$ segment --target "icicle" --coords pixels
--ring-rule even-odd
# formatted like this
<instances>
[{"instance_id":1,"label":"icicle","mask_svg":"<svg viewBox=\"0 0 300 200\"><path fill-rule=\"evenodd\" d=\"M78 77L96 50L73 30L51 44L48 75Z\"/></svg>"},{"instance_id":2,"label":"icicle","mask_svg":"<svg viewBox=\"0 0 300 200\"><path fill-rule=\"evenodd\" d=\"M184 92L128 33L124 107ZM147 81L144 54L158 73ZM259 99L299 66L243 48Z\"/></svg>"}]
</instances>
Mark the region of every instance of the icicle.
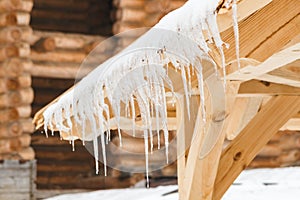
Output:
<instances>
[{"instance_id":1,"label":"icicle","mask_svg":"<svg viewBox=\"0 0 300 200\"><path fill-rule=\"evenodd\" d=\"M107 176L107 161L106 154L105 141L104 132L101 132L104 130L100 130L101 141L102 151L103 160L104 168L104 175Z\"/></svg>"},{"instance_id":2,"label":"icicle","mask_svg":"<svg viewBox=\"0 0 300 200\"><path fill-rule=\"evenodd\" d=\"M154 148L153 139L152 125L152 121L150 113L150 102L148 101L143 102L146 104L146 114L145 112L146 116L146 127L148 127L150 136L150 152L153 153L153 146ZM147 91L149 96L150 95L152 94L148 93L151 91Z\"/></svg>"},{"instance_id":3,"label":"icicle","mask_svg":"<svg viewBox=\"0 0 300 200\"><path fill-rule=\"evenodd\" d=\"M132 93L130 100L132 111L132 125L133 137L137 136L136 135L135 130L136 129L135 126L135 115L136 115L135 111L134 98L133 94Z\"/></svg>"},{"instance_id":4,"label":"icicle","mask_svg":"<svg viewBox=\"0 0 300 200\"><path fill-rule=\"evenodd\" d=\"M145 154L145 160L146 176L146 187L148 188L150 187L149 180L149 160L148 145L148 130L144 130L144 138Z\"/></svg>"},{"instance_id":5,"label":"icicle","mask_svg":"<svg viewBox=\"0 0 300 200\"><path fill-rule=\"evenodd\" d=\"M82 121L82 125L81 123L82 127L82 132L81 130L83 144L85 147L85 134L86 124L85 117Z\"/></svg>"},{"instance_id":6,"label":"icicle","mask_svg":"<svg viewBox=\"0 0 300 200\"><path fill-rule=\"evenodd\" d=\"M203 121L205 124L206 120L205 103L205 96L204 89L203 74L202 67L199 61L200 66L197 67L197 75L198 87L200 95L200 98L201 108Z\"/></svg>"},{"instance_id":7,"label":"icicle","mask_svg":"<svg viewBox=\"0 0 300 200\"><path fill-rule=\"evenodd\" d=\"M110 116L109 107L103 102L105 101L101 102L101 106L102 105L104 110L106 114L107 120L106 120L107 136L107 144L111 139L110 124Z\"/></svg>"},{"instance_id":8,"label":"icicle","mask_svg":"<svg viewBox=\"0 0 300 200\"><path fill-rule=\"evenodd\" d=\"M49 123L48 120L50 120L48 118L47 119L44 117L45 120L44 122L44 130L47 139L48 138L48 123ZM46 121L47 120L47 121Z\"/></svg>"},{"instance_id":9,"label":"icicle","mask_svg":"<svg viewBox=\"0 0 300 200\"><path fill-rule=\"evenodd\" d=\"M94 134L92 135L94 135L93 142L94 155L96 166L95 165L96 170L96 174L99 174L99 158L98 149L99 151L98 145L98 141L96 132L97 132L96 126L96 122L94 118L92 117L90 118L91 122L92 130ZM103 133L99 133L102 134L103 136Z\"/></svg>"},{"instance_id":10,"label":"icicle","mask_svg":"<svg viewBox=\"0 0 300 200\"><path fill-rule=\"evenodd\" d=\"M240 63L239 46L239 30L238 25L237 8L237 0L235 0L233 1L232 10L233 25L234 31L235 41L236 55L238 67L239 72L240 70Z\"/></svg>"},{"instance_id":11,"label":"icicle","mask_svg":"<svg viewBox=\"0 0 300 200\"><path fill-rule=\"evenodd\" d=\"M156 125L157 139L158 145L158 149L160 149L160 136L159 129L160 131L159 118L159 110L158 99L158 95L160 94L156 94L155 97L156 104L155 107L155 111Z\"/></svg>"},{"instance_id":12,"label":"icicle","mask_svg":"<svg viewBox=\"0 0 300 200\"><path fill-rule=\"evenodd\" d=\"M122 138L121 131L119 123L118 124L118 135L120 142L119 141L119 146L122 147Z\"/></svg>"},{"instance_id":13,"label":"icicle","mask_svg":"<svg viewBox=\"0 0 300 200\"><path fill-rule=\"evenodd\" d=\"M223 72L223 79L224 89L226 89L226 70L225 66L226 67L225 59L224 50L223 52L223 47L221 47L223 46L219 47L219 51L221 56L221 63L222 67L221 65Z\"/></svg>"},{"instance_id":14,"label":"icicle","mask_svg":"<svg viewBox=\"0 0 300 200\"><path fill-rule=\"evenodd\" d=\"M165 145L166 161L167 165L169 162L169 134L167 126L167 109L166 96L164 88L162 88L162 98L163 104L161 105L163 105L161 114L162 118L162 124L164 135Z\"/></svg>"},{"instance_id":15,"label":"icicle","mask_svg":"<svg viewBox=\"0 0 300 200\"><path fill-rule=\"evenodd\" d=\"M183 84L184 90L185 95L186 103L187 106L186 106L188 117L189 120L190 118L190 110L189 97L188 86L187 82L186 77L185 67L183 66L181 66L181 76Z\"/></svg>"},{"instance_id":16,"label":"icicle","mask_svg":"<svg viewBox=\"0 0 300 200\"><path fill-rule=\"evenodd\" d=\"M187 66L187 70L185 71L187 71L188 79L188 84L189 98L191 98L192 94L192 90L191 75L191 71L189 70L191 70L189 66Z\"/></svg>"},{"instance_id":17,"label":"icicle","mask_svg":"<svg viewBox=\"0 0 300 200\"><path fill-rule=\"evenodd\" d=\"M73 137L72 139L72 150L74 153L75 149L75 142Z\"/></svg>"}]
</instances>

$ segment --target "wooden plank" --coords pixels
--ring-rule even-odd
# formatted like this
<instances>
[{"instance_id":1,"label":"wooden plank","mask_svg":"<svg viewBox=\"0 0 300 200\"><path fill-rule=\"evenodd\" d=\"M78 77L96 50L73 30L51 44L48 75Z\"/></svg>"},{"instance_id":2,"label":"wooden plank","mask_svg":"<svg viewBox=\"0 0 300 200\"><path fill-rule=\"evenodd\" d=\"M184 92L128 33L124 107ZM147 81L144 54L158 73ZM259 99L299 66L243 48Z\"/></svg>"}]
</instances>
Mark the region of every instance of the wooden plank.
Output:
<instances>
[{"instance_id":1,"label":"wooden plank","mask_svg":"<svg viewBox=\"0 0 300 200\"><path fill-rule=\"evenodd\" d=\"M193 96L190 100L190 118L189 120L187 110L186 105L187 107L186 101L184 95L182 95L182 96L178 98L176 106L177 126L177 161L177 171L179 191L180 200L184 198L182 189L184 188L184 180L186 164L186 160L188 148L190 147L195 125L196 124L196 120L198 113L197 113L199 109L199 98L196 97L198 96Z\"/></svg>"},{"instance_id":2,"label":"wooden plank","mask_svg":"<svg viewBox=\"0 0 300 200\"><path fill-rule=\"evenodd\" d=\"M282 131L286 130L293 131L300 131L300 118L293 118L289 120L284 126L279 129Z\"/></svg>"},{"instance_id":3,"label":"wooden plank","mask_svg":"<svg viewBox=\"0 0 300 200\"><path fill-rule=\"evenodd\" d=\"M274 76L281 77L291 80L292 80L300 82L300 59L296 60L296 61L286 65L285 66L274 70L270 72L269 73L269 74Z\"/></svg>"},{"instance_id":4,"label":"wooden plank","mask_svg":"<svg viewBox=\"0 0 300 200\"><path fill-rule=\"evenodd\" d=\"M259 96L278 95L300 95L300 88L286 85L269 82L262 81L256 80L251 80L249 81L243 82L240 86L239 92L239 96Z\"/></svg>"},{"instance_id":5,"label":"wooden plank","mask_svg":"<svg viewBox=\"0 0 300 200\"><path fill-rule=\"evenodd\" d=\"M297 81L290 79L280 76L276 76L268 74L264 74L257 78L257 79L267 82L274 82L272 83L282 84L294 87L300 87L300 81Z\"/></svg>"},{"instance_id":6,"label":"wooden plank","mask_svg":"<svg viewBox=\"0 0 300 200\"><path fill-rule=\"evenodd\" d=\"M275 96L267 103L241 132L226 148L223 152L220 161L220 163L217 174L213 199L219 200L237 177L253 159L262 148L281 127L292 117L297 113L300 108L300 100L299 96Z\"/></svg>"},{"instance_id":7,"label":"wooden plank","mask_svg":"<svg viewBox=\"0 0 300 200\"><path fill-rule=\"evenodd\" d=\"M252 51L249 53L248 57L250 57L257 60L262 61L266 60L268 57L272 56L272 54L276 53L279 49L283 48L286 44L290 42L290 40L300 34L300 14L298 14L288 22L282 27L281 27L264 41L256 48Z\"/></svg>"},{"instance_id":8,"label":"wooden plank","mask_svg":"<svg viewBox=\"0 0 300 200\"><path fill-rule=\"evenodd\" d=\"M4 160L0 165L0 171L1 169L0 178L0 199L10 199L14 200L21 199L29 199L34 198L35 185L34 180L35 182L35 161L29 161L22 163L16 160Z\"/></svg>"},{"instance_id":9,"label":"wooden plank","mask_svg":"<svg viewBox=\"0 0 300 200\"><path fill-rule=\"evenodd\" d=\"M300 7L300 1L290 0L283 1L281 0L273 0L273 1L261 9L254 13L244 20L239 22L240 44L240 57L248 57L251 52L262 44L266 40L297 15L299 14L299 10L294 9ZM235 46L234 34L232 29L229 29L221 33L224 42L228 43L231 47ZM225 52L225 56L228 61L236 60L235 48L230 48ZM279 47L275 52L279 50L282 47ZM265 51L268 51L268 48L265 48ZM289 10L289 12L285 11Z\"/></svg>"},{"instance_id":10,"label":"wooden plank","mask_svg":"<svg viewBox=\"0 0 300 200\"><path fill-rule=\"evenodd\" d=\"M18 200L23 199L31 199L31 195L29 193L23 192L18 193L14 192L13 193L11 192L7 193L1 193L0 195L0 199Z\"/></svg>"},{"instance_id":11,"label":"wooden plank","mask_svg":"<svg viewBox=\"0 0 300 200\"><path fill-rule=\"evenodd\" d=\"M227 128L226 133L228 141L229 140L233 140L240 132L249 122L256 114L258 111L261 105L262 101L262 97L254 97L246 98L244 97L242 98L238 97L240 98L236 98L234 105L235 109L232 109L231 112L228 117L229 122Z\"/></svg>"},{"instance_id":12,"label":"wooden plank","mask_svg":"<svg viewBox=\"0 0 300 200\"><path fill-rule=\"evenodd\" d=\"M239 2L237 6L238 14L238 21L241 21L245 19L260 9L264 7L269 4L273 0L244 0L240 2ZM217 18L218 28L219 26L219 31L222 32L232 27L233 26L232 19L232 10L230 10L224 13L220 13Z\"/></svg>"},{"instance_id":13,"label":"wooden plank","mask_svg":"<svg viewBox=\"0 0 300 200\"><path fill-rule=\"evenodd\" d=\"M211 98L206 99L206 121L204 125L200 106L193 134L193 138L189 152L188 159L186 165L183 184L182 195L183 199L207 199L211 199L213 191L214 182L217 171L218 161L221 154L223 144L225 136L225 131L222 130L226 114L225 107L225 96L222 84L215 76L210 76L206 81L207 88Z\"/></svg>"},{"instance_id":14,"label":"wooden plank","mask_svg":"<svg viewBox=\"0 0 300 200\"><path fill-rule=\"evenodd\" d=\"M285 66L298 60L300 57L299 50L300 52L300 42L296 44L275 54L270 57L265 61L255 66L251 65L251 64L242 68L240 71L233 71L228 73L231 73L226 76L226 79L231 80L236 80L247 81L253 79L260 79L261 76L281 67Z\"/></svg>"}]
</instances>

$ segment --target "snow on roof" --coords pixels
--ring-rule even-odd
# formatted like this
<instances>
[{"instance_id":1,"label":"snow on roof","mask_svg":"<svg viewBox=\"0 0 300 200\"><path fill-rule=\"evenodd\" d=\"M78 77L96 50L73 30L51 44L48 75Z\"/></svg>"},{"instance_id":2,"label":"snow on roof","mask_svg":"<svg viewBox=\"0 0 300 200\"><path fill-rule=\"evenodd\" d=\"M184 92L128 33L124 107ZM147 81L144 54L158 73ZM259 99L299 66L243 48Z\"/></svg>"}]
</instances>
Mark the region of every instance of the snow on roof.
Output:
<instances>
[{"instance_id":1,"label":"snow on roof","mask_svg":"<svg viewBox=\"0 0 300 200\"><path fill-rule=\"evenodd\" d=\"M100 135L104 165L106 166L105 142L111 137L109 133L111 118L115 119L118 125L120 141L120 146L122 146L120 127L122 105L125 106L125 117L132 117L134 131L135 113L136 115L135 104L138 108L144 125L146 168L148 170L148 149L153 149L152 117L156 119L156 127L161 120L161 127L156 128L158 136L159 130L163 130L164 135L167 163L168 161L168 132L167 128L166 87L168 87L174 96L173 81L177 82L181 80L170 80L168 71L174 70L181 75L182 85L187 104L187 109L189 114L189 98L192 92L192 84L191 77L195 74L197 80L201 101L203 118L205 122L204 83L202 69L204 65L217 69L216 64L209 54L210 49L208 43L214 44L221 56L223 70L225 75L225 61L223 49L224 43L221 39L216 19L219 0L190 0L180 8L166 15L161 21L128 47L118 54L97 67L71 90L63 95L57 102L49 106L43 113L45 131L47 135L47 129L59 131L63 139L69 139L74 144L74 139L92 140L94 144L94 155L96 162L96 172L98 173L98 137ZM234 23L237 28L236 12L234 12ZM150 141L150 148L148 148L148 136ZM104 131L109 131L105 138ZM114 113L112 118L110 107ZM132 111L126 112L126 107Z\"/></svg>"}]
</instances>

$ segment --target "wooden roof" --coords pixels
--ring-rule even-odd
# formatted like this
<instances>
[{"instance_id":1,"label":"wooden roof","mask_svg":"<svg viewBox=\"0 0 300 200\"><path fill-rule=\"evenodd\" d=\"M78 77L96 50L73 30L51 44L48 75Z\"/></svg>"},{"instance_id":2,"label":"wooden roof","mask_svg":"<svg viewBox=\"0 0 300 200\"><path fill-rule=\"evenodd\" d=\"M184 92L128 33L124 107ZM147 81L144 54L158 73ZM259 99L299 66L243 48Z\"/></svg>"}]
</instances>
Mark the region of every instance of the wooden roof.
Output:
<instances>
[{"instance_id":1,"label":"wooden roof","mask_svg":"<svg viewBox=\"0 0 300 200\"><path fill-rule=\"evenodd\" d=\"M239 72L234 62L235 58L234 41L234 36L232 26L231 11L220 14L218 20L219 26L223 40L231 46L225 53L226 59L229 64L226 69L227 73L227 80L231 82L242 81L239 91L239 96L245 97L278 95L279 94L295 93L299 91L297 87L300 87L300 64L298 51L300 44L300 19L299 12L296 8L300 6L298 1L290 0L286 1L280 0L270 0L256 1L244 0L239 3L239 12L238 16L239 20L240 44L240 58L246 58L242 60L242 68ZM39 128L43 122L42 118L42 114L45 109L43 109L35 115L34 122ZM175 120L170 119L172 129L176 128ZM285 127L293 127L292 129L300 129L287 124ZM291 123L295 124L298 119L293 119ZM50 105L57 101L56 98ZM269 85L267 88L265 82ZM288 14L285 10L289 10Z\"/></svg>"}]
</instances>

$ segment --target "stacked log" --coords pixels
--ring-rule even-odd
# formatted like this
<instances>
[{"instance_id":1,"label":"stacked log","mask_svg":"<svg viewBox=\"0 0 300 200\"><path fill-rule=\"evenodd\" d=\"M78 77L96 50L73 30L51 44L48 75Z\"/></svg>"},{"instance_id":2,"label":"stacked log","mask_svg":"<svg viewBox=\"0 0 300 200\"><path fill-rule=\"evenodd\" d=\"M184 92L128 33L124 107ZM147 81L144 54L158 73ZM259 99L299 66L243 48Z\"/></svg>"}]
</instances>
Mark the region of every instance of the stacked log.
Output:
<instances>
[{"instance_id":1,"label":"stacked log","mask_svg":"<svg viewBox=\"0 0 300 200\"><path fill-rule=\"evenodd\" d=\"M90 36L79 34L72 34L53 32L46 32L34 31L30 42L31 48L30 58L33 63L33 67L31 71L32 76L37 77L41 77L69 79L74 79L79 76L83 76L103 62L113 54L115 46L114 40L105 41L106 38L101 36ZM85 67L81 67L81 63L85 60ZM95 51L93 51L93 55L89 53L96 47L97 47ZM78 74L79 70L81 75Z\"/></svg>"},{"instance_id":2,"label":"stacked log","mask_svg":"<svg viewBox=\"0 0 300 200\"><path fill-rule=\"evenodd\" d=\"M89 36L81 34L75 34L52 32L33 31L32 36L29 41L31 48L30 58L32 63L32 68L29 70L32 76L32 85L35 94L32 106L32 115L73 85L76 78L80 78L110 57L115 48L115 44L112 40L101 43L107 38L99 36ZM91 189L97 189L127 187L134 184L133 179L126 177L125 180L122 176L112 177L104 177L102 172L101 176L95 174L94 161L93 157L87 152L80 142L76 144L76 152L71 152L72 148L68 142L60 141L58 137L51 137L47 138L37 133L32 136L32 145L36 153L37 163L37 187L45 189L72 189L76 188ZM88 57L86 67L80 70L81 76L78 75L81 64L92 50L94 55ZM0 90L4 90L8 82L0 83ZM10 81L15 85L9 87L18 87L19 80ZM11 125L13 130L18 125ZM112 174L113 169L108 172ZM24 69L28 68L25 64ZM17 69L14 73L18 73ZM11 115L15 114L11 111Z\"/></svg>"},{"instance_id":3,"label":"stacked log","mask_svg":"<svg viewBox=\"0 0 300 200\"><path fill-rule=\"evenodd\" d=\"M36 153L37 163L37 179L36 181L38 189L92 189L126 188L133 185L138 181L142 179L143 175L136 175L131 177L122 172L109 168L108 169L108 176L104 176L103 166L100 162L100 173L98 176L95 172L95 162L94 158L83 145L81 141L75 141L75 152L72 151L72 147L68 141L61 141L57 133L53 136L46 138L44 134L39 133L35 133L32 138L32 145Z\"/></svg>"},{"instance_id":4,"label":"stacked log","mask_svg":"<svg viewBox=\"0 0 300 200\"><path fill-rule=\"evenodd\" d=\"M278 167L295 166L299 166L300 164L300 132L282 132L282 131L272 138L272 139L262 150L252 162L249 167L252 168L270 167L271 168Z\"/></svg>"},{"instance_id":5,"label":"stacked log","mask_svg":"<svg viewBox=\"0 0 300 200\"><path fill-rule=\"evenodd\" d=\"M31 136L30 135L33 131L33 126L31 122L31 105L33 98L33 91L31 87L31 77L29 71L32 65L29 59L30 53L30 47L29 42L32 31L29 25L30 18L30 14L33 4L32 0L2 0L0 3L0 83L0 160L34 160L34 152L30 145Z\"/></svg>"},{"instance_id":6,"label":"stacked log","mask_svg":"<svg viewBox=\"0 0 300 200\"><path fill-rule=\"evenodd\" d=\"M147 27L151 27L157 23L162 17L171 11L183 5L187 0L114 0L113 3L116 9L112 15L113 19L115 22L113 29L114 34L126 31L130 29L136 28Z\"/></svg>"},{"instance_id":7,"label":"stacked log","mask_svg":"<svg viewBox=\"0 0 300 200\"><path fill-rule=\"evenodd\" d=\"M119 42L118 44L120 48L124 48L130 44L134 41L151 27L157 23L162 17L171 11L183 5L187 0L114 0L113 4L115 8L111 15L112 19L114 22L113 29L113 33L117 34L128 31L130 31L124 34L119 35ZM138 29L142 27L144 29Z\"/></svg>"},{"instance_id":8,"label":"stacked log","mask_svg":"<svg viewBox=\"0 0 300 200\"><path fill-rule=\"evenodd\" d=\"M98 36L91 36L80 34L72 34L53 32L34 31L30 41L31 49L30 58L34 66L30 70L31 75L33 76L32 80L32 84L35 94L34 100L32 106L33 114L58 96L73 85L75 79L80 78L89 72L107 59L112 56L116 45L114 40L108 40L104 37ZM1 81L0 83L0 92L1 90ZM85 60L84 64L81 63Z\"/></svg>"},{"instance_id":9,"label":"stacked log","mask_svg":"<svg viewBox=\"0 0 300 200\"><path fill-rule=\"evenodd\" d=\"M32 17L31 24L32 27L37 30L52 31L58 31L72 33L92 34L108 36L112 34L112 22L110 19L111 2L108 0L87 0L83 1L79 0L34 0L34 7L31 14Z\"/></svg>"}]
</instances>

